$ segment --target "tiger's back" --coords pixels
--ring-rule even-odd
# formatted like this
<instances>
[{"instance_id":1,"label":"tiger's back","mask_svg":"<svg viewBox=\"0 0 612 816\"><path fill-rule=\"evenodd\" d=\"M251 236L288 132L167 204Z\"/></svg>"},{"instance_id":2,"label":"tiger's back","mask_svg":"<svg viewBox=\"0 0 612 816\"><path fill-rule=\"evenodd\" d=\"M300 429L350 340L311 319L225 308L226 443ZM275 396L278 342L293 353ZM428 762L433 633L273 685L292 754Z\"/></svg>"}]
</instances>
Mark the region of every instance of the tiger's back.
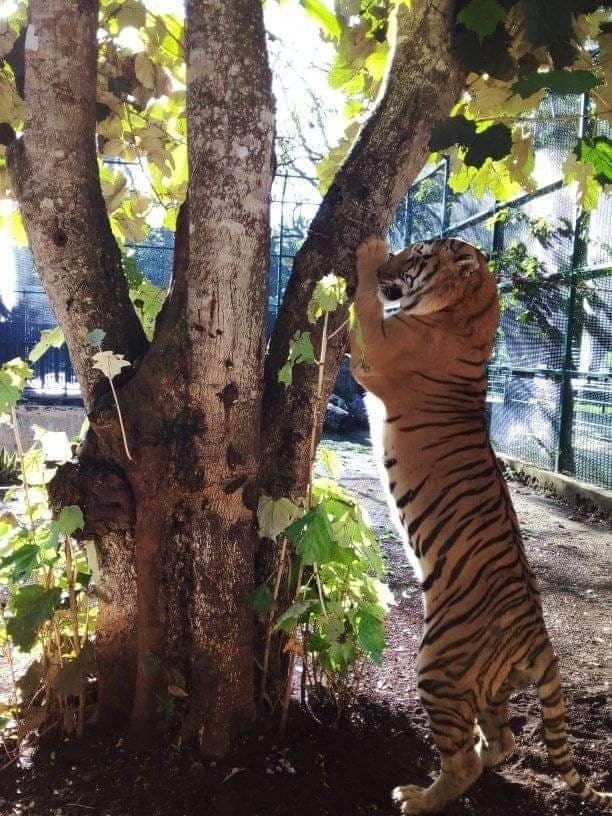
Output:
<instances>
[{"instance_id":1,"label":"tiger's back","mask_svg":"<svg viewBox=\"0 0 612 816\"><path fill-rule=\"evenodd\" d=\"M357 379L383 403L385 416L382 436L383 464L387 474L392 508L420 574L424 594L425 628L418 660L418 691L429 718L442 761L441 774L428 790L406 785L394 792L405 813L436 812L469 787L485 765L496 765L514 750L514 739L507 723L507 702L512 689L530 682L537 683L544 712L545 738L553 763L578 796L606 805L610 799L586 786L575 772L567 746L565 716L557 663L543 619L537 583L529 567L509 493L490 444L485 421L486 369L498 322L498 291L483 256L472 246L453 240L419 244L390 259L386 243L370 238L358 250L358 286L356 304L365 345L360 348L352 338L352 368ZM385 319L378 294L400 305L396 315ZM482 738L478 751L475 745L474 728L477 719Z\"/></svg>"}]
</instances>

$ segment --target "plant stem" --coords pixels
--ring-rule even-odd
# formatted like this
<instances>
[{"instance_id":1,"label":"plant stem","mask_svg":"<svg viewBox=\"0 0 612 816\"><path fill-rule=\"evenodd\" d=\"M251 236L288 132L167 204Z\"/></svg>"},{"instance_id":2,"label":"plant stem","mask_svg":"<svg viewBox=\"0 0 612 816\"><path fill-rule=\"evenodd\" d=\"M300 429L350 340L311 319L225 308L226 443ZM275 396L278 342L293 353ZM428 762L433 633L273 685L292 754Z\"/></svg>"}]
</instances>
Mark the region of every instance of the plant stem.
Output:
<instances>
[{"instance_id":1,"label":"plant stem","mask_svg":"<svg viewBox=\"0 0 612 816\"><path fill-rule=\"evenodd\" d=\"M69 605L72 619L73 633L73 643L76 655L80 655L81 647L78 625L78 610L75 586L71 543L68 536L66 535L64 545L65 550L66 572L68 587Z\"/></svg>"},{"instance_id":2,"label":"plant stem","mask_svg":"<svg viewBox=\"0 0 612 816\"><path fill-rule=\"evenodd\" d=\"M115 390L113 382L112 377L109 377L109 381L111 389L117 409L123 441L125 451L128 459L132 462L133 458L129 450L127 439L120 407L116 391Z\"/></svg>"},{"instance_id":3,"label":"plant stem","mask_svg":"<svg viewBox=\"0 0 612 816\"><path fill-rule=\"evenodd\" d=\"M35 527L32 504L30 499L29 488L26 476L24 451L19 430L16 408L13 405L11 412L12 423L16 446L20 463L26 509L30 524L32 535L35 535Z\"/></svg>"},{"instance_id":4,"label":"plant stem","mask_svg":"<svg viewBox=\"0 0 612 816\"><path fill-rule=\"evenodd\" d=\"M311 509L312 501L313 476L315 461L317 442L317 434L321 397L322 399L324 376L324 370L327 348L328 312L325 312L322 334L320 357L318 364L318 378L317 387L314 404L314 409L311 434L310 447L310 467L308 491L308 502L307 509Z\"/></svg>"},{"instance_id":5,"label":"plant stem","mask_svg":"<svg viewBox=\"0 0 612 816\"><path fill-rule=\"evenodd\" d=\"M318 378L315 399L310 444L310 467L306 510L311 509L313 498L313 477L317 444L317 433L319 417L320 404L323 392L324 370L328 339L328 321L329 313L325 312L322 332L321 347L318 365ZM282 703L282 712L279 732L280 738L284 736L287 722L289 706L293 684L293 677L295 665L295 652L291 651L285 688ZM294 602L298 597L302 580L304 566L303 559L300 559ZM326 614L322 591L315 565L315 578L323 610ZM304 654L303 661L305 667L306 658Z\"/></svg>"},{"instance_id":6,"label":"plant stem","mask_svg":"<svg viewBox=\"0 0 612 816\"><path fill-rule=\"evenodd\" d=\"M262 676L260 694L260 705L262 705L266 694L266 687L271 646L273 623L276 604L278 597L284 564L287 548L287 540L284 536L275 581L273 596L273 602L269 612L266 633L266 639L262 670Z\"/></svg>"}]
</instances>

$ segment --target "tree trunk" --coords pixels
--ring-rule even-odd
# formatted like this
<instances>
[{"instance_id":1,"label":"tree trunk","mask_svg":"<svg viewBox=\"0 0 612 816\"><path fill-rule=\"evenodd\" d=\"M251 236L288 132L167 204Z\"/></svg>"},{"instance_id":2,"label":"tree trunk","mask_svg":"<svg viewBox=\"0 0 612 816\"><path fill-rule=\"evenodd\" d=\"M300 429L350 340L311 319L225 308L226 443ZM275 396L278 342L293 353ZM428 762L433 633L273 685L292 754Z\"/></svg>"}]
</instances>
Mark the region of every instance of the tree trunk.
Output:
<instances>
[{"instance_id":1,"label":"tree trunk","mask_svg":"<svg viewBox=\"0 0 612 816\"><path fill-rule=\"evenodd\" d=\"M331 270L345 278L351 291L354 287L354 252L360 242L369 235L381 235L386 232L399 203L422 168L429 152L428 144L434 124L447 116L465 85L465 73L453 52L451 40L455 0L445 0L434 8L425 0L415 0L409 8L401 3L398 11L396 45L384 92L328 191L310 227L307 239L295 258L293 270L275 326L266 363L266 384L264 398L264 416L275 417L264 429L264 489L272 496L303 497L308 473L310 431L314 414L317 372L313 366L300 365L294 369L293 386L289 389L278 383L278 372L287 359L290 339L296 331L310 331L315 350L320 349L322 320L315 327L307 323L306 309L317 281ZM346 327L335 335L328 347L325 367L323 407L331 391L347 344L348 332ZM347 309L339 308L328 324L330 335L346 321ZM324 410L316 412L322 424Z\"/></svg>"},{"instance_id":2,"label":"tree trunk","mask_svg":"<svg viewBox=\"0 0 612 816\"><path fill-rule=\"evenodd\" d=\"M266 379L263 406L263 416L271 418L263 430L262 490L275 498L286 496L296 501L305 496L310 468L310 445L313 423L317 417L317 439L321 436L325 408L342 362L348 338L347 307L339 307L329 321L328 334L336 334L327 345L322 394L319 405L316 396L317 367L300 364L294 368L292 388L286 389L278 381L278 372L287 359L290 339L296 331L310 331L316 354L321 347L322 320L315 327L306 322L307 307L317 281L331 270L347 280L349 295L354 288L355 249L368 235L384 235L400 202L426 161L431 130L436 122L446 117L465 85L465 73L454 54L451 41L455 0L445 0L434 8L425 0L415 0L410 7L399 5L395 50L382 96L329 189L309 229L308 237L296 257L281 309L275 325L266 362ZM259 584L277 570L278 549L274 543L267 541L258 549L257 574ZM270 666L271 684L282 687L285 671L282 659ZM265 633L258 631L258 644L265 642Z\"/></svg>"},{"instance_id":3,"label":"tree trunk","mask_svg":"<svg viewBox=\"0 0 612 816\"><path fill-rule=\"evenodd\" d=\"M151 736L155 722L180 730L184 740L197 741L206 754L224 754L232 736L253 718L253 627L250 606L256 538L254 519L260 451L260 422L267 293L267 261L274 116L261 7L247 0L188 3L188 112L191 207L183 206L179 220L173 286L149 346L128 297L119 251L112 235L100 189L95 152L95 115L97 2L93 0L32 0L25 58L26 135L11 146L11 172L36 264L66 337L91 423L77 464L64 467L50 490L54 507L77 502L86 516L86 534L97 538L102 569L100 626L97 637L102 719L124 711L135 684L131 723L134 738ZM95 328L106 330L105 347L122 354L134 364L116 385L132 457L123 448L116 409L105 380L93 366L86 336Z\"/></svg>"},{"instance_id":4,"label":"tree trunk","mask_svg":"<svg viewBox=\"0 0 612 816\"><path fill-rule=\"evenodd\" d=\"M97 639L102 717L126 710L135 676L132 735L150 737L155 723L179 730L185 740L198 742L206 754L218 756L253 716L253 626L249 602L257 541L254 519L260 477L270 495L304 496L309 464L309 442L315 408L313 367L298 366L288 392L278 385L277 372L286 359L289 339L296 330L311 330L316 349L321 329L306 324L306 307L317 279L331 269L353 282L354 249L364 236L384 231L399 201L423 163L432 123L446 115L465 81L449 47L453 2L444 0L434 13L424 0L399 12L399 39L385 93L324 200L298 258L272 341L264 385L263 375L274 113L260 4L247 0L190 0L187 4L187 62L190 193L179 216L173 285L149 345L128 297L119 254L102 201L95 154L96 33L98 8L95 0L31 0L25 59L26 134L10 148L10 168L39 273L64 330L90 418L90 429L76 464L62 470L51 490L54 506L77 503L85 510L86 532L100 541L101 623ZM105 347L122 354L133 364L116 383L132 459L124 451L116 409L106 381L93 366L86 338L94 328L106 331ZM325 401L344 352L347 331L341 330L330 344L325 369ZM263 549L262 564L274 564L274 548ZM345 309L331 320L330 332L343 324Z\"/></svg>"}]
</instances>

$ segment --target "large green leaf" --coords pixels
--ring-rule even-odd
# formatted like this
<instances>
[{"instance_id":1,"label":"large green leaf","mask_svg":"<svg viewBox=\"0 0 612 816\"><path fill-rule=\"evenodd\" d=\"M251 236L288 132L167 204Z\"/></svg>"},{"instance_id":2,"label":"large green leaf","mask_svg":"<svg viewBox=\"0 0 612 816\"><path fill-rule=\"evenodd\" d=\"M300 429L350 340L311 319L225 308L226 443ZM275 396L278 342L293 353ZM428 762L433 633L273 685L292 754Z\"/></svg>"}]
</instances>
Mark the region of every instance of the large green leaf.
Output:
<instances>
[{"instance_id":1,"label":"large green leaf","mask_svg":"<svg viewBox=\"0 0 612 816\"><path fill-rule=\"evenodd\" d=\"M317 363L310 333L297 331L290 340L290 346L288 360L278 373L278 381L287 387L292 384L293 370L294 365L301 363L312 364Z\"/></svg>"},{"instance_id":2,"label":"large green leaf","mask_svg":"<svg viewBox=\"0 0 612 816\"><path fill-rule=\"evenodd\" d=\"M0 371L0 415L8 415L16 405L21 396L21 391L14 383L13 378L5 371Z\"/></svg>"},{"instance_id":3,"label":"large green leaf","mask_svg":"<svg viewBox=\"0 0 612 816\"><path fill-rule=\"evenodd\" d=\"M497 0L470 0L457 16L458 21L477 34L480 41L494 32L499 24L505 20L506 12Z\"/></svg>"},{"instance_id":4,"label":"large green leaf","mask_svg":"<svg viewBox=\"0 0 612 816\"><path fill-rule=\"evenodd\" d=\"M281 498L276 500L266 495L262 495L259 499L257 513L259 536L274 539L284 531L297 517L301 512L300 508L287 498Z\"/></svg>"},{"instance_id":5,"label":"large green leaf","mask_svg":"<svg viewBox=\"0 0 612 816\"><path fill-rule=\"evenodd\" d=\"M61 532L67 535L71 535L78 529L84 529L84 518L81 508L77 505L62 507L57 521L58 527Z\"/></svg>"},{"instance_id":6,"label":"large green leaf","mask_svg":"<svg viewBox=\"0 0 612 816\"><path fill-rule=\"evenodd\" d=\"M30 351L28 358L31 362L36 362L51 348L59 348L64 344L65 340L63 331L60 326L50 329L45 329L41 331L41 338Z\"/></svg>"},{"instance_id":7,"label":"large green leaf","mask_svg":"<svg viewBox=\"0 0 612 816\"><path fill-rule=\"evenodd\" d=\"M338 306L345 302L347 298L346 291L346 281L333 273L329 273L321 278L316 284L309 304L307 308L307 314L309 322L314 323L327 312L332 312L336 310Z\"/></svg>"},{"instance_id":8,"label":"large green leaf","mask_svg":"<svg viewBox=\"0 0 612 816\"><path fill-rule=\"evenodd\" d=\"M315 507L287 528L286 533L288 539L294 546L306 565L311 565L317 563L323 563L330 559L333 551L333 536L330 524L326 514L322 508Z\"/></svg>"},{"instance_id":9,"label":"large green leaf","mask_svg":"<svg viewBox=\"0 0 612 816\"><path fill-rule=\"evenodd\" d=\"M301 0L301 4L309 15L319 24L324 34L337 39L341 35L341 30L339 22L336 16L325 4L322 0Z\"/></svg>"},{"instance_id":10,"label":"large green leaf","mask_svg":"<svg viewBox=\"0 0 612 816\"><path fill-rule=\"evenodd\" d=\"M43 585L34 584L18 588L11 597L10 606L13 616L7 620L7 631L14 644L23 652L29 652L35 643L38 632L43 624L51 619L59 603L62 590L58 587L47 589Z\"/></svg>"},{"instance_id":11,"label":"large green leaf","mask_svg":"<svg viewBox=\"0 0 612 816\"><path fill-rule=\"evenodd\" d=\"M567 95L584 93L601 84L601 80L591 71L583 70L569 70L559 69L545 72L533 71L513 84L512 91L525 99L542 89L547 89L553 94Z\"/></svg>"},{"instance_id":12,"label":"large green leaf","mask_svg":"<svg viewBox=\"0 0 612 816\"><path fill-rule=\"evenodd\" d=\"M263 584L255 589L251 594L250 602L253 610L258 613L262 614L269 611L274 602L274 597L272 592L266 584Z\"/></svg>"},{"instance_id":13,"label":"large green leaf","mask_svg":"<svg viewBox=\"0 0 612 816\"><path fill-rule=\"evenodd\" d=\"M482 167L487 158L497 160L501 159L510 154L513 144L511 131L507 126L501 123L498 123L477 134L466 153L464 161L467 166Z\"/></svg>"},{"instance_id":14,"label":"large green leaf","mask_svg":"<svg viewBox=\"0 0 612 816\"><path fill-rule=\"evenodd\" d=\"M463 146L468 146L472 144L476 135L476 124L472 119L468 119L462 115L455 115L436 123L433 129L430 139L429 146L432 151L439 151L447 149L456 144Z\"/></svg>"},{"instance_id":15,"label":"large green leaf","mask_svg":"<svg viewBox=\"0 0 612 816\"><path fill-rule=\"evenodd\" d=\"M384 622L369 612L357 610L353 617L353 623L358 641L361 647L368 657L379 666L382 661L382 655L385 645L385 633Z\"/></svg>"},{"instance_id":16,"label":"large green leaf","mask_svg":"<svg viewBox=\"0 0 612 816\"><path fill-rule=\"evenodd\" d=\"M601 136L593 139L583 138L579 140L574 151L578 158L583 162L590 162L593 166L596 180L603 184L612 184L612 140L606 136Z\"/></svg>"},{"instance_id":17,"label":"large green leaf","mask_svg":"<svg viewBox=\"0 0 612 816\"><path fill-rule=\"evenodd\" d=\"M299 620L306 617L312 611L320 607L319 601L313 600L295 602L292 606L281 615L276 622L276 628L290 634L294 631Z\"/></svg>"},{"instance_id":18,"label":"large green leaf","mask_svg":"<svg viewBox=\"0 0 612 816\"><path fill-rule=\"evenodd\" d=\"M27 543L17 547L12 552L0 559L0 570L5 570L8 566L12 567L12 578L15 582L19 581L23 582L29 579L31 572L35 569L38 564L39 548L36 544ZM15 545L19 540L14 540Z\"/></svg>"}]
</instances>

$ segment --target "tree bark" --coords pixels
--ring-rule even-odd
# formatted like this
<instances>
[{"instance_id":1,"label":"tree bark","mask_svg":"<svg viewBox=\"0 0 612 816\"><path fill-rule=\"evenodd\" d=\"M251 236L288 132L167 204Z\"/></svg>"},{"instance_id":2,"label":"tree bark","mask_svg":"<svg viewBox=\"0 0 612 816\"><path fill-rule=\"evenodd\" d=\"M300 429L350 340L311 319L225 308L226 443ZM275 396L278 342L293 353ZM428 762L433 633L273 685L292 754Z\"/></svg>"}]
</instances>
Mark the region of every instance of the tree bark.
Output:
<instances>
[{"instance_id":1,"label":"tree bark","mask_svg":"<svg viewBox=\"0 0 612 816\"><path fill-rule=\"evenodd\" d=\"M253 718L253 627L250 606L256 538L253 511L256 506L267 293L267 260L274 115L261 6L246 0L188 3L188 113L191 204L180 209L173 284L151 344L147 342L129 299L118 248L113 238L100 189L95 151L96 41L98 6L94 0L32 0L25 56L26 134L10 148L12 176L37 267L64 332L90 418L90 429L77 464L66 466L51 489L53 507L76 502L84 509L87 533L100 541L101 581L101 624L95 645L100 667L101 715L124 714L136 679L131 720L133 737L150 736L169 687L183 687L169 724L212 756L224 753L232 736ZM92 366L86 335L96 327L106 331L105 347L124 354L133 364L117 387L132 458L126 456L107 383Z\"/></svg>"},{"instance_id":2,"label":"tree bark","mask_svg":"<svg viewBox=\"0 0 612 816\"><path fill-rule=\"evenodd\" d=\"M8 155L9 168L38 272L63 330L92 425L81 461L88 466L67 467L51 486L51 500L57 507L78 502L85 510L90 528L95 527L103 570L96 652L101 669L99 686L101 711L125 716L130 704L128 663L134 660L135 566L129 528L117 514L118 506L111 497L126 486L120 465L113 461L113 447L98 424L97 407L108 394L108 384L101 372L93 368L87 334L96 328L106 331L106 345L136 364L146 351L147 341L128 296L119 249L112 235L99 180L95 146L98 3L93 0L32 0L29 9L29 23L25 37L23 94L26 101L26 128L23 138L11 144ZM108 427L116 426L116 416L112 416ZM98 523L105 517L111 526Z\"/></svg>"},{"instance_id":3,"label":"tree bark","mask_svg":"<svg viewBox=\"0 0 612 816\"><path fill-rule=\"evenodd\" d=\"M26 127L24 137L10 146L9 166L36 266L60 324L64 329L71 360L77 374L86 408L91 410L97 398L109 389L103 374L92 367L91 348L87 342L87 334L95 329L105 329L105 345L134 363L143 355L147 347L146 337L129 299L118 246L112 234L100 186L95 142L98 0L31 0L25 41L25 71Z\"/></svg>"},{"instance_id":4,"label":"tree bark","mask_svg":"<svg viewBox=\"0 0 612 816\"><path fill-rule=\"evenodd\" d=\"M263 428L262 490L275 498L286 496L298 501L306 495L310 469L310 448L313 423L317 420L316 435L320 439L327 402L346 350L348 306L338 308L329 320L328 335L335 334L327 346L321 399L317 405L316 387L318 374L315 366L299 365L294 368L292 386L286 390L278 381L278 372L287 359L290 339L296 331L310 331L316 354L321 348L322 320L314 327L307 322L307 307L317 281L331 270L346 279L349 296L355 287L355 248L369 235L384 235L400 202L426 161L431 130L437 121L446 117L465 86L465 73L452 50L455 0L443 0L435 8L425 0L415 0L410 7L399 5L395 47L383 93L322 202L308 232L308 237L296 257L281 309L275 325L266 362L263 416L270 418ZM257 556L257 583L261 583L278 570L278 549L274 542L263 541ZM269 671L270 685L278 690L283 685L286 670L280 649L275 645ZM266 636L260 625L256 636L260 653Z\"/></svg>"},{"instance_id":5,"label":"tree bark","mask_svg":"<svg viewBox=\"0 0 612 816\"><path fill-rule=\"evenodd\" d=\"M183 734L189 737L204 727L204 747L207 754L223 755L233 734L253 718L253 624L249 600L252 587L256 538L253 512L256 507L260 444L260 420L267 299L267 274L270 192L273 175L274 110L261 4L245 0L187 3L187 105L190 173L189 262L185 313L190 375L187 386L193 460L181 508L186 517L167 548L190 552L176 567L191 565L191 679L197 702L183 722Z\"/></svg>"}]
</instances>

